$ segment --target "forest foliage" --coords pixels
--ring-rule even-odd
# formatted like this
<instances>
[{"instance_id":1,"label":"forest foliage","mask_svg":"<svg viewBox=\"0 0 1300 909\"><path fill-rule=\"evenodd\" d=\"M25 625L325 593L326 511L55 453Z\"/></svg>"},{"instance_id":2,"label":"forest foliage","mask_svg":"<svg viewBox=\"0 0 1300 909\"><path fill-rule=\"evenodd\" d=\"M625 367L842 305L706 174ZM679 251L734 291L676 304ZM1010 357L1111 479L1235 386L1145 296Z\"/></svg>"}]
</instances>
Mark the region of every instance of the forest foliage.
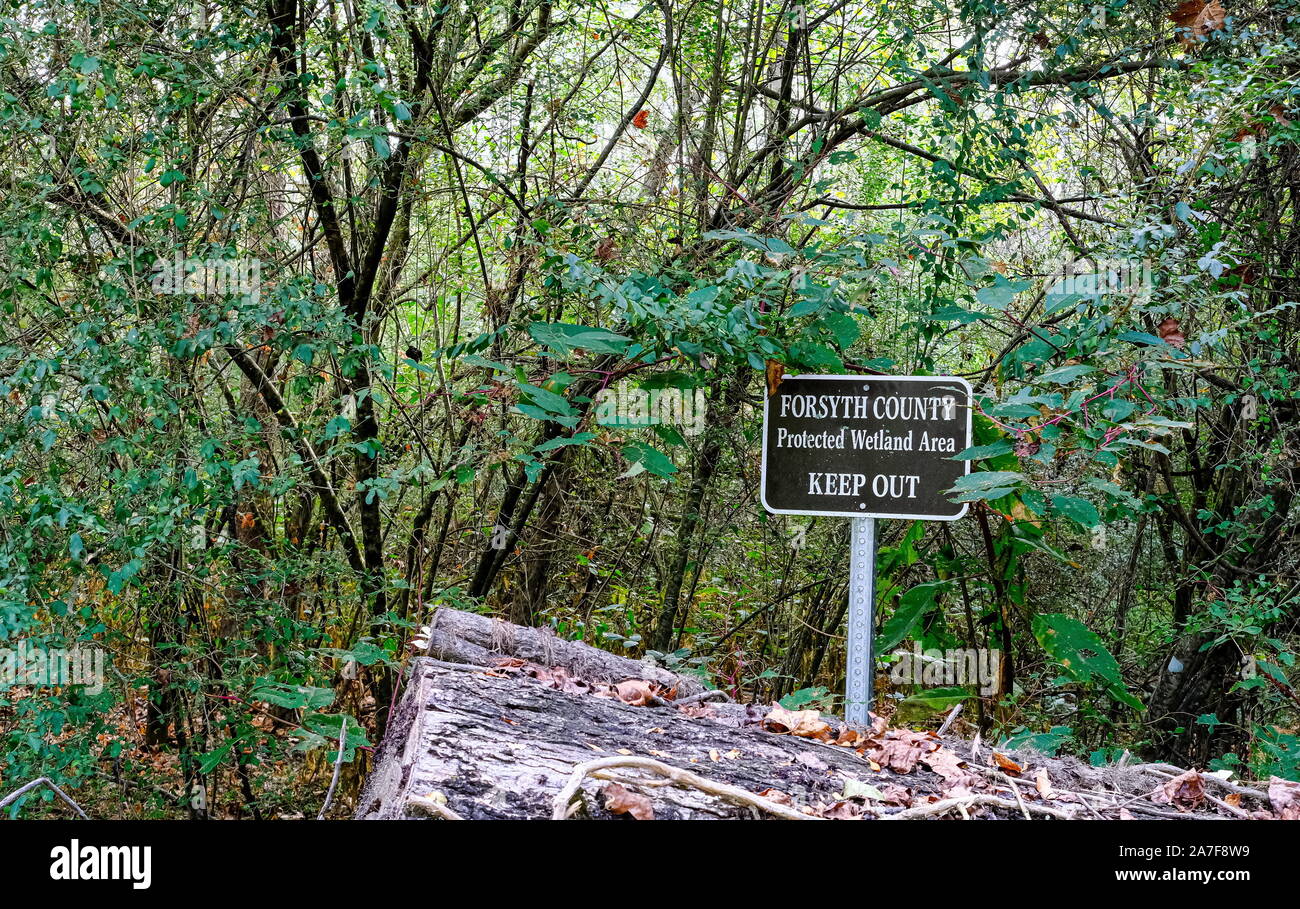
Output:
<instances>
[{"instance_id":1,"label":"forest foliage","mask_svg":"<svg viewBox=\"0 0 1300 909\"><path fill-rule=\"evenodd\" d=\"M341 738L354 786L395 699L412 638L439 604L481 611L693 673L743 699L835 709L843 677L848 522L765 514L757 496L762 399L781 372L963 375L977 390L972 472L953 492L972 512L956 524L885 521L878 577L878 710L922 723L959 701L984 736L1109 762L1128 750L1180 763L1300 779L1295 657L1300 639L1299 507L1300 7L1294 1L777 0L438 0L90 1L4 0L0 41L0 646L102 647L110 657L104 689L24 690L0 703L0 779L16 785L40 774L73 787L125 787L141 816L276 816L301 811L304 789L323 790ZM997 691L887 685L890 653L915 646L1001 649Z\"/></svg>"}]
</instances>

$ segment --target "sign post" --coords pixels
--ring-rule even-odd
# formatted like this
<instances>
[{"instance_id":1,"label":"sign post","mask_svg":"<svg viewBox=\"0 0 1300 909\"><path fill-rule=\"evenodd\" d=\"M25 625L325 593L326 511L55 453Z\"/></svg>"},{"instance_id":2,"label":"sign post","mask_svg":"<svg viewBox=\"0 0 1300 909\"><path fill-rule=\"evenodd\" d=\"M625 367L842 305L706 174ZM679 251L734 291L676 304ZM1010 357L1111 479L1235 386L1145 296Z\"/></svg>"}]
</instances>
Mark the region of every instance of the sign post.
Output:
<instances>
[{"instance_id":1,"label":"sign post","mask_svg":"<svg viewBox=\"0 0 1300 909\"><path fill-rule=\"evenodd\" d=\"M869 726L869 709L872 702L873 664L872 630L874 626L875 544L875 517L856 517L852 519L846 665L846 696L845 719L852 726Z\"/></svg>"},{"instance_id":2,"label":"sign post","mask_svg":"<svg viewBox=\"0 0 1300 909\"><path fill-rule=\"evenodd\" d=\"M951 503L943 493L969 471L969 461L954 461L951 457L971 445L971 388L963 378L921 376L883 377L805 375L785 378L765 402L761 494L765 509L774 513L852 518L851 535L846 682L846 721L854 726L868 726L872 699L876 529L876 517L952 521L964 515L968 506Z\"/></svg>"}]
</instances>

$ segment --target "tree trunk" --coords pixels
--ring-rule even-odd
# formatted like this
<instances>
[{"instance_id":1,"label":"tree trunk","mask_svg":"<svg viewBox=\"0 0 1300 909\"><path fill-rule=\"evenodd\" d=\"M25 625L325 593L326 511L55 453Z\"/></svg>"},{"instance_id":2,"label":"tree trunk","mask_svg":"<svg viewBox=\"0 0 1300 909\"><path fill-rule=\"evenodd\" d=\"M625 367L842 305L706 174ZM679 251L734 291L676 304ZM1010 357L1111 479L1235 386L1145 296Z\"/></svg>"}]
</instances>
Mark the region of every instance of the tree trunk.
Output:
<instances>
[{"instance_id":1,"label":"tree trunk","mask_svg":"<svg viewBox=\"0 0 1300 909\"><path fill-rule=\"evenodd\" d=\"M1231 642L1201 651L1212 638L1209 634L1183 635L1176 644L1169 660L1161 673L1149 707L1154 737L1148 751L1153 758L1192 767L1205 767L1209 760L1235 750L1242 742L1243 732L1238 723L1242 699L1239 693L1231 690L1240 678L1240 653ZM1222 728L1199 723L1197 718L1210 714L1226 725Z\"/></svg>"},{"instance_id":2,"label":"tree trunk","mask_svg":"<svg viewBox=\"0 0 1300 909\"><path fill-rule=\"evenodd\" d=\"M725 426L739 408L749 372L748 367L739 367L734 374L722 380L720 390L709 403L706 419L706 435L678 525L676 545L666 580L665 599L658 616L649 643L650 648L662 652L671 651L674 633L679 621L683 581L689 565L706 493L720 462Z\"/></svg>"}]
</instances>

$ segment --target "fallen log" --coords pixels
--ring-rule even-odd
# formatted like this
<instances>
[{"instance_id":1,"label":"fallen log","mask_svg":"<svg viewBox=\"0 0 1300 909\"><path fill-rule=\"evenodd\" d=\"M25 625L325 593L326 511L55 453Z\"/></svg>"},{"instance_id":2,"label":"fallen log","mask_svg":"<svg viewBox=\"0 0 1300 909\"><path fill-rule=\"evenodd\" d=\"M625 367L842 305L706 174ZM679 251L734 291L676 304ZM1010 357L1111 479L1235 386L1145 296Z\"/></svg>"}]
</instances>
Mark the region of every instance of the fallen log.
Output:
<instances>
[{"instance_id":1,"label":"fallen log","mask_svg":"<svg viewBox=\"0 0 1300 909\"><path fill-rule=\"evenodd\" d=\"M487 666L499 657L513 657L548 667L565 669L578 678L603 681L620 681L628 679L646 679L667 688L675 688L679 697L699 694L707 690L699 680L673 673L649 663L615 655L581 643L562 640L548 627L533 628L517 625L497 619L448 608L441 608L435 614L425 634L428 656L456 663Z\"/></svg>"},{"instance_id":2,"label":"fallen log","mask_svg":"<svg viewBox=\"0 0 1300 909\"><path fill-rule=\"evenodd\" d=\"M741 726L743 706L714 719L696 718L673 707L634 706L620 700L555 690L523 674L508 675L419 658L413 661L410 680L380 748L356 816L363 818L407 817L411 799L434 799L464 818L550 818L555 801L578 766L601 757L632 755L654 759L756 793L771 789L782 790L798 805L835 801L844 787L843 776L870 772L857 754L837 754L830 746ZM694 788L663 786L654 791L655 818L752 817L752 811ZM579 781L588 816L611 817L600 798L601 781L592 777Z\"/></svg>"},{"instance_id":3,"label":"fallen log","mask_svg":"<svg viewBox=\"0 0 1300 909\"><path fill-rule=\"evenodd\" d=\"M425 653L412 658L403 690L355 812L358 818L506 819L629 816L662 819L999 817L1063 819L1141 815L1218 817L1247 814L1243 809L1218 810L1198 802L1185 811L1146 796L1168 780L1124 768L1124 775L1111 775L1071 760L1009 750L996 755L987 746L905 729L850 730L832 716L713 701L701 681L557 637L541 629L527 628L444 608L424 635Z\"/></svg>"}]
</instances>

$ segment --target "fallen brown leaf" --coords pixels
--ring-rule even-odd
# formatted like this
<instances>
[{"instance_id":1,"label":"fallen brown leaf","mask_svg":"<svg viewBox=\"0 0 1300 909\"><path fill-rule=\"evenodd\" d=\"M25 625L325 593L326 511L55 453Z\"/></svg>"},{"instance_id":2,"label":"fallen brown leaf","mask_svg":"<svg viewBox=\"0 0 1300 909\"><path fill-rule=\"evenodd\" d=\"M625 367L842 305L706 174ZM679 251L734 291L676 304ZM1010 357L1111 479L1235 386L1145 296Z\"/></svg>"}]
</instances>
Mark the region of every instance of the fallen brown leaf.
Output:
<instances>
[{"instance_id":1,"label":"fallen brown leaf","mask_svg":"<svg viewBox=\"0 0 1300 909\"><path fill-rule=\"evenodd\" d=\"M759 792L758 795L777 804L788 806L792 805L793 801L791 795L783 791L772 788L768 788Z\"/></svg>"},{"instance_id":2,"label":"fallen brown leaf","mask_svg":"<svg viewBox=\"0 0 1300 909\"><path fill-rule=\"evenodd\" d=\"M763 720L763 725L768 731L808 738L820 738L830 735L830 725L821 720L818 710L791 711L774 702L772 708Z\"/></svg>"},{"instance_id":3,"label":"fallen brown leaf","mask_svg":"<svg viewBox=\"0 0 1300 909\"><path fill-rule=\"evenodd\" d=\"M1290 781L1277 777L1270 777L1268 794L1272 808L1280 820L1300 820L1300 783Z\"/></svg>"},{"instance_id":4,"label":"fallen brown leaf","mask_svg":"<svg viewBox=\"0 0 1300 909\"><path fill-rule=\"evenodd\" d=\"M863 818L863 808L852 800L843 800L835 803L821 813L821 817L829 819L839 819L843 820L858 819Z\"/></svg>"},{"instance_id":5,"label":"fallen brown leaf","mask_svg":"<svg viewBox=\"0 0 1300 909\"><path fill-rule=\"evenodd\" d=\"M1157 804L1170 804L1182 811L1194 810L1203 803L1205 796L1205 786L1203 778L1197 770L1190 770L1167 781L1156 789L1151 795L1151 800Z\"/></svg>"},{"instance_id":6,"label":"fallen brown leaf","mask_svg":"<svg viewBox=\"0 0 1300 909\"><path fill-rule=\"evenodd\" d=\"M1057 794L1052 785L1046 767L1041 767L1037 773L1035 783L1037 791L1043 799L1049 800L1057 798Z\"/></svg>"},{"instance_id":7,"label":"fallen brown leaf","mask_svg":"<svg viewBox=\"0 0 1300 909\"><path fill-rule=\"evenodd\" d=\"M614 687L619 699L632 706L645 706L658 697L659 686L646 680L634 679L617 683Z\"/></svg>"},{"instance_id":8,"label":"fallen brown leaf","mask_svg":"<svg viewBox=\"0 0 1300 909\"><path fill-rule=\"evenodd\" d=\"M1022 766L999 752L993 751L992 757L997 766L1006 773L1013 776L1019 776L1023 770Z\"/></svg>"},{"instance_id":9,"label":"fallen brown leaf","mask_svg":"<svg viewBox=\"0 0 1300 909\"><path fill-rule=\"evenodd\" d=\"M862 737L858 731L847 726L842 726L834 742L835 745L851 747L856 745Z\"/></svg>"},{"instance_id":10,"label":"fallen brown leaf","mask_svg":"<svg viewBox=\"0 0 1300 909\"><path fill-rule=\"evenodd\" d=\"M617 783L609 783L602 791L605 801L605 807L614 814L628 814L637 820L654 820L653 806L648 796L633 791Z\"/></svg>"},{"instance_id":11,"label":"fallen brown leaf","mask_svg":"<svg viewBox=\"0 0 1300 909\"><path fill-rule=\"evenodd\" d=\"M941 747L933 752L923 757L922 761L943 778L948 797L955 797L969 793L981 786L983 780L961 765L965 762L957 754L945 748Z\"/></svg>"},{"instance_id":12,"label":"fallen brown leaf","mask_svg":"<svg viewBox=\"0 0 1300 909\"><path fill-rule=\"evenodd\" d=\"M909 808L912 804L912 793L910 789L896 784L892 784L885 787L882 791L885 803Z\"/></svg>"},{"instance_id":13,"label":"fallen brown leaf","mask_svg":"<svg viewBox=\"0 0 1300 909\"><path fill-rule=\"evenodd\" d=\"M888 767L896 772L905 773L911 772L922 757L938 747L938 743L926 734L905 730L890 730L870 754L869 759L875 764Z\"/></svg>"}]
</instances>

